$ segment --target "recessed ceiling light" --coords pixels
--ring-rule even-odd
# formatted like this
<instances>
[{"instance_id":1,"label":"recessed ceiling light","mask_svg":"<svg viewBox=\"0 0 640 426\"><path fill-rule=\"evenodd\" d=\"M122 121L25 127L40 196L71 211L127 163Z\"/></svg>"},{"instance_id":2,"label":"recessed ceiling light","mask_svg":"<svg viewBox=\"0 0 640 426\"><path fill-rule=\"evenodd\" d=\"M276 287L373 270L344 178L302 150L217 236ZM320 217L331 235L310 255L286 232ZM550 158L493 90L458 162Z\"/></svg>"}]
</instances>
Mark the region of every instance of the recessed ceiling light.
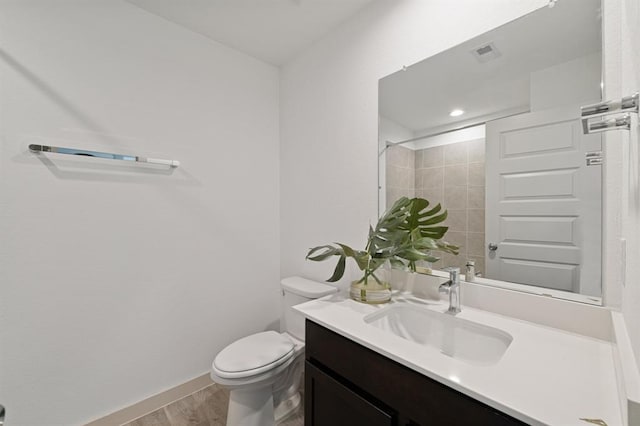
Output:
<instances>
[{"instance_id":1,"label":"recessed ceiling light","mask_svg":"<svg viewBox=\"0 0 640 426\"><path fill-rule=\"evenodd\" d=\"M451 111L450 114L451 117L456 117L461 115L464 114L464 111L460 109L455 109Z\"/></svg>"}]
</instances>

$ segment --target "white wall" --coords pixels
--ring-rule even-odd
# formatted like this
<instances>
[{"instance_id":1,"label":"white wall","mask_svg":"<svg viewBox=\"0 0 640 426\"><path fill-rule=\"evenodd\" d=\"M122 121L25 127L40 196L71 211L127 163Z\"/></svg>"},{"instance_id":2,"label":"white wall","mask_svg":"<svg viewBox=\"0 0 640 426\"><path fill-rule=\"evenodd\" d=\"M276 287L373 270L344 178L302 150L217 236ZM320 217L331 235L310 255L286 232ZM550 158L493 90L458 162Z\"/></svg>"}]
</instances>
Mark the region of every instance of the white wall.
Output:
<instances>
[{"instance_id":1,"label":"white wall","mask_svg":"<svg viewBox=\"0 0 640 426\"><path fill-rule=\"evenodd\" d=\"M531 73L530 84L530 111L537 111L567 105L584 105L599 102L601 98L601 85L602 52L588 55L578 58L540 70Z\"/></svg>"},{"instance_id":2,"label":"white wall","mask_svg":"<svg viewBox=\"0 0 640 426\"><path fill-rule=\"evenodd\" d=\"M626 132L622 135L624 150L622 155L624 166L623 204L626 208L623 217L623 236L627 239L626 270L625 286L622 291L622 309L634 350L638 367L640 370L640 264L638 260L640 256L640 157L639 140L640 126L637 119L634 123L634 131ZM618 30L620 35L620 83L618 96L624 96L632 94L640 90L640 3L636 0L623 0L621 10L621 22Z\"/></svg>"},{"instance_id":3,"label":"white wall","mask_svg":"<svg viewBox=\"0 0 640 426\"><path fill-rule=\"evenodd\" d=\"M379 133L378 138L379 144L379 148L382 149L386 146L386 142L391 142L396 143L413 138L414 136L413 132L409 129L383 116L379 116Z\"/></svg>"},{"instance_id":4,"label":"white wall","mask_svg":"<svg viewBox=\"0 0 640 426\"><path fill-rule=\"evenodd\" d=\"M640 257L640 185L638 178L638 166L640 162L638 151L638 134L640 130L636 122L634 131L628 132L622 131L605 133L605 160L604 203L605 235L603 273L606 278L605 303L612 308L622 310L635 354L636 362L640 369L640 265L637 261ZM603 11L604 21L604 99L615 100L640 90L640 4L635 0L605 0Z\"/></svg>"},{"instance_id":5,"label":"white wall","mask_svg":"<svg viewBox=\"0 0 640 426\"><path fill-rule=\"evenodd\" d=\"M86 422L207 372L215 352L241 335L277 326L279 294L278 70L181 28L121 0L1 0L0 13L0 403L6 406L8 425L68 425ZM30 142L176 159L183 165L171 174L109 161L47 155L40 158L26 151Z\"/></svg>"},{"instance_id":6,"label":"white wall","mask_svg":"<svg viewBox=\"0 0 640 426\"><path fill-rule=\"evenodd\" d=\"M287 65L282 68L281 88L281 275L302 274L315 279L327 279L335 265L331 262L320 263L304 261L307 248L320 244L338 241L363 247L370 222L375 222L377 215L377 163L378 115L377 86L380 78L509 21L549 2L545 0L492 0L488 1L458 0L455 7L445 1L408 0L390 1L380 0L365 9Z\"/></svg>"}]
</instances>

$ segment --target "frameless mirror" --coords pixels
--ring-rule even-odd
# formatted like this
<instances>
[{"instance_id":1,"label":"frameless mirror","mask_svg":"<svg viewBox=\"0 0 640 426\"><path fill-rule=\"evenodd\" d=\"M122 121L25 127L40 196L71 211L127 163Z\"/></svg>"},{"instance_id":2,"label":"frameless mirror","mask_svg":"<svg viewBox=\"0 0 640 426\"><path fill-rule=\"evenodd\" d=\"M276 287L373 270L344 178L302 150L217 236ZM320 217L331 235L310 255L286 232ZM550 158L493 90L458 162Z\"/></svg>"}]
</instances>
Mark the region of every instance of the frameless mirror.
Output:
<instances>
[{"instance_id":1,"label":"frameless mirror","mask_svg":"<svg viewBox=\"0 0 640 426\"><path fill-rule=\"evenodd\" d=\"M424 265L425 272L458 265L463 272L468 261L474 261L477 282L600 305L602 292L602 177L601 162L585 160L601 156L602 142L600 134L583 135L579 118L581 106L601 101L602 77L601 0L560 0L511 22L381 79L379 83L379 184L380 214L401 196L422 197L448 210L446 241L460 246L460 255L437 254L441 259L433 265Z\"/></svg>"}]
</instances>

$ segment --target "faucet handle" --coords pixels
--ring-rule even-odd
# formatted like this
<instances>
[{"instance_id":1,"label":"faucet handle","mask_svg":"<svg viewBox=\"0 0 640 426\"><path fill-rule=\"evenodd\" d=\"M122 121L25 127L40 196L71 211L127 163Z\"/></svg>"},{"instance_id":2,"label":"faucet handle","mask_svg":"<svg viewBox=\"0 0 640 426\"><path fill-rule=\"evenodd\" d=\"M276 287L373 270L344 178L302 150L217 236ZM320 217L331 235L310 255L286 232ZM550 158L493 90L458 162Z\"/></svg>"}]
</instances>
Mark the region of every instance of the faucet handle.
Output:
<instances>
[{"instance_id":1,"label":"faucet handle","mask_svg":"<svg viewBox=\"0 0 640 426\"><path fill-rule=\"evenodd\" d=\"M443 269L444 271L449 272L450 279L452 283L456 283L459 281L460 269L459 267L448 267Z\"/></svg>"},{"instance_id":2,"label":"faucet handle","mask_svg":"<svg viewBox=\"0 0 640 426\"><path fill-rule=\"evenodd\" d=\"M460 272L460 267L450 267L443 269L449 272L449 281L446 283L441 285L440 288L441 292L447 292L449 295L449 307L447 313L454 315L460 312L460 282L459 278Z\"/></svg>"}]
</instances>

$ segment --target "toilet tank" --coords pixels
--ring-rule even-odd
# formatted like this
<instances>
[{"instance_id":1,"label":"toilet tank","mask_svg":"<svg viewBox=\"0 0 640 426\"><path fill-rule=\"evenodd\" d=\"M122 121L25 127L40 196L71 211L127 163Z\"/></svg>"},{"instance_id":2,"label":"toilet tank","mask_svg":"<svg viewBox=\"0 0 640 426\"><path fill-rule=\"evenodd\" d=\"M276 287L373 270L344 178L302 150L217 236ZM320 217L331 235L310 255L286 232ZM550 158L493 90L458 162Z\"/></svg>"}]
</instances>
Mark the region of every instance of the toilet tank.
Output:
<instances>
[{"instance_id":1,"label":"toilet tank","mask_svg":"<svg viewBox=\"0 0 640 426\"><path fill-rule=\"evenodd\" d=\"M282 323L281 326L283 330L299 340L304 341L304 316L293 309L293 306L337 292L337 288L333 286L299 277L294 276L282 279L281 284L283 292L282 311L281 319Z\"/></svg>"}]
</instances>

